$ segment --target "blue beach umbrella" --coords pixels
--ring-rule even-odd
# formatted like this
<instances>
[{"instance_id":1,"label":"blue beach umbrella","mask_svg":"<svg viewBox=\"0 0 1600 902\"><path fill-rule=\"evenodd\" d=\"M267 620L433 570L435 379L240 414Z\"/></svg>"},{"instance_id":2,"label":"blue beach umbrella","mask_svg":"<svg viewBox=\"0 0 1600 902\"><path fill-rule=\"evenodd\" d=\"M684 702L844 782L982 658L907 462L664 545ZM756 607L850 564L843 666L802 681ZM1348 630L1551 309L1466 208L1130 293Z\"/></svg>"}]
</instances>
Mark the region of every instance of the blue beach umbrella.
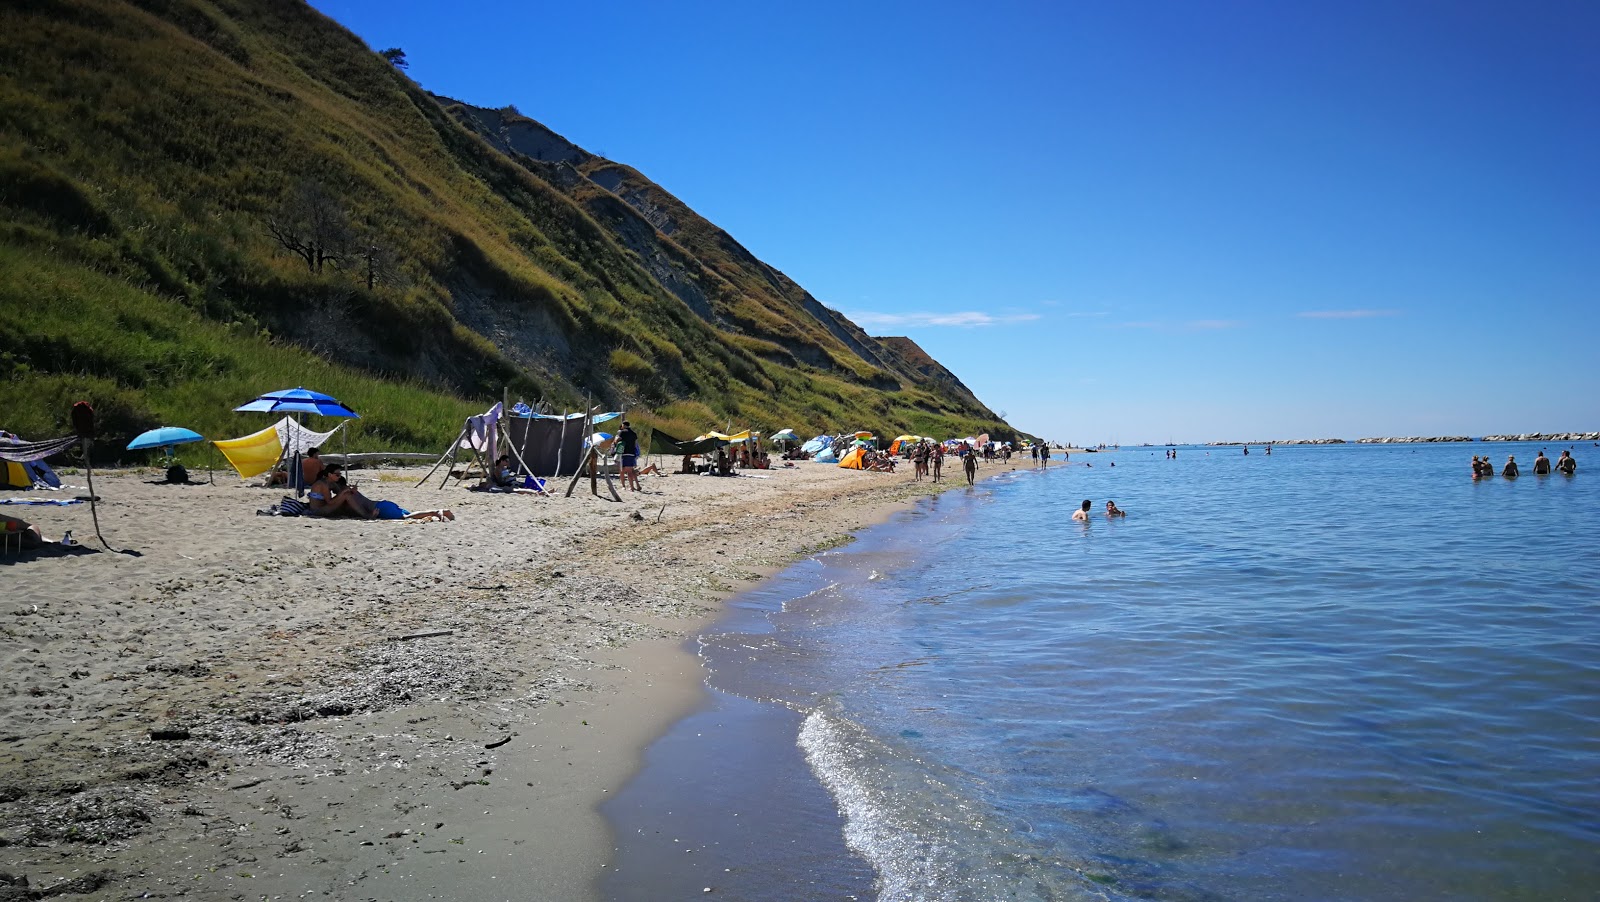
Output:
<instances>
[{"instance_id":1,"label":"blue beach umbrella","mask_svg":"<svg viewBox=\"0 0 1600 902\"><path fill-rule=\"evenodd\" d=\"M299 387L264 394L249 402L233 409L237 412L289 413L304 413L347 418L359 418L359 414L329 395Z\"/></svg>"},{"instance_id":2,"label":"blue beach umbrella","mask_svg":"<svg viewBox=\"0 0 1600 902\"><path fill-rule=\"evenodd\" d=\"M162 447L169 449L174 445L202 441L204 437L193 431L179 427L163 426L140 434L127 446L127 450L138 450Z\"/></svg>"}]
</instances>

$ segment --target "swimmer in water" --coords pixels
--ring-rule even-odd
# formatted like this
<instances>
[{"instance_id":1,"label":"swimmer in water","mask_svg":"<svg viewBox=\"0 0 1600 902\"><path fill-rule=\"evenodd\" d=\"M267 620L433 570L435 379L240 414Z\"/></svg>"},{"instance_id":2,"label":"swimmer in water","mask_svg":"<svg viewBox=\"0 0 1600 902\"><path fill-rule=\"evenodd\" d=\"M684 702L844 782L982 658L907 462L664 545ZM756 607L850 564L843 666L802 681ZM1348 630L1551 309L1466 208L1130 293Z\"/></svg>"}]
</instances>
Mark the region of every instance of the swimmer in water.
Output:
<instances>
[{"instance_id":1,"label":"swimmer in water","mask_svg":"<svg viewBox=\"0 0 1600 902\"><path fill-rule=\"evenodd\" d=\"M1085 498L1080 509L1074 512L1072 519L1076 521L1082 521L1087 522L1088 518L1088 513L1092 506L1092 501Z\"/></svg>"},{"instance_id":2,"label":"swimmer in water","mask_svg":"<svg viewBox=\"0 0 1600 902\"><path fill-rule=\"evenodd\" d=\"M1105 513L1108 518L1115 517L1126 517L1126 511L1119 509L1111 499L1106 502L1106 509Z\"/></svg>"}]
</instances>

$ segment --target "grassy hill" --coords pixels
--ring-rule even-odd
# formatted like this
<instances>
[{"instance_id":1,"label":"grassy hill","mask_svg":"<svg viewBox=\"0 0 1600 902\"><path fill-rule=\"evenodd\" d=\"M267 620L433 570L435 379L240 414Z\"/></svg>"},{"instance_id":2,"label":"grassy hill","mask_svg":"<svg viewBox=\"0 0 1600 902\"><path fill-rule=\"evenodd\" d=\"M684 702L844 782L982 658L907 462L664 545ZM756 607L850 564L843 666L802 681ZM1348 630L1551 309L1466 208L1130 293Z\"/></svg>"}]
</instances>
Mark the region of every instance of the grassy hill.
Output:
<instances>
[{"instance_id":1,"label":"grassy hill","mask_svg":"<svg viewBox=\"0 0 1600 902\"><path fill-rule=\"evenodd\" d=\"M1011 433L964 385L909 342L873 340L635 170L586 153L514 111L489 111L431 96L341 27L298 0L74 0L0 5L0 426L37 438L63 433L69 402L86 397L99 408L108 450L154 424L182 425L219 437L265 426L266 418L230 410L262 391L302 384L337 396L362 412L361 447L429 449L449 441L462 418L510 390L513 396L573 409L587 399L682 435L725 424L807 432L851 428L938 434Z\"/></svg>"}]
</instances>

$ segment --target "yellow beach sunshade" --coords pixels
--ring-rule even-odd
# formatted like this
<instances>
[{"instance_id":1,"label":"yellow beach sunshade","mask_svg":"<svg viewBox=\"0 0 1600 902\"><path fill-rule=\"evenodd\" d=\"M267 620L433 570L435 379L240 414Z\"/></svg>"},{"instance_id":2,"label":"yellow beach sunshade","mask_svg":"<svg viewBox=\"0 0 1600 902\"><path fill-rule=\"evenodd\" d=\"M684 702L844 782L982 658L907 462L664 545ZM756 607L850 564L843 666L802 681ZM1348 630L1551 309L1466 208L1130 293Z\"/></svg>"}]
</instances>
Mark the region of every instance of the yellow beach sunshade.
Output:
<instances>
[{"instance_id":1,"label":"yellow beach sunshade","mask_svg":"<svg viewBox=\"0 0 1600 902\"><path fill-rule=\"evenodd\" d=\"M282 456L283 447L276 424L258 432L237 439L214 441L214 445L221 451L242 478L247 479L269 471Z\"/></svg>"}]
</instances>

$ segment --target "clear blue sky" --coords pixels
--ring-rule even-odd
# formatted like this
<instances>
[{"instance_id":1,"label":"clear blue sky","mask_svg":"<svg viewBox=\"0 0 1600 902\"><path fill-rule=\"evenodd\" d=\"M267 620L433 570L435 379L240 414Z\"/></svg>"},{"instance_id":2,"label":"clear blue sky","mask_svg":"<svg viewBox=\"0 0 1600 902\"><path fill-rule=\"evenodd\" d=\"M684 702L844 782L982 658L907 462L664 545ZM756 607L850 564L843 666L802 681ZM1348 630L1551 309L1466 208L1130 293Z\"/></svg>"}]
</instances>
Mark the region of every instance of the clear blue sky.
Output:
<instances>
[{"instance_id":1,"label":"clear blue sky","mask_svg":"<svg viewBox=\"0 0 1600 902\"><path fill-rule=\"evenodd\" d=\"M576 143L637 168L872 334L909 334L1020 428L1061 440L1146 442L1600 430L1600 3L1544 2L749 3L471 4L318 0L315 5L377 47L402 46L424 88L483 105L513 104Z\"/></svg>"}]
</instances>

